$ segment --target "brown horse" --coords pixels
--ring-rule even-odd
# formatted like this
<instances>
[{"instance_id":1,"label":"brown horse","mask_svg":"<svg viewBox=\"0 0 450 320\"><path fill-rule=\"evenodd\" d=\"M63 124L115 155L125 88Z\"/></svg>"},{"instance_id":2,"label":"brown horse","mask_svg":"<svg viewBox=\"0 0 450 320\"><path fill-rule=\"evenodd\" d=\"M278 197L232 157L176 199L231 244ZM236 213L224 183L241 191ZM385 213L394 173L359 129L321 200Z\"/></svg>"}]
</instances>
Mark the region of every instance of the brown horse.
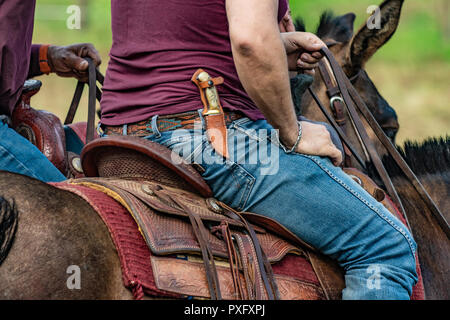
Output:
<instances>
[{"instance_id":1,"label":"brown horse","mask_svg":"<svg viewBox=\"0 0 450 320\"><path fill-rule=\"evenodd\" d=\"M325 12L321 17L316 33L328 46L348 77L352 80L353 85L384 131L393 141L399 128L396 112L381 95L364 69L365 65L374 54L378 50L393 36L399 24L403 4L403 0L386 0L380 6L380 28L371 30L364 23L355 34L354 27L355 14L351 13L340 16L335 16L330 12ZM297 113L313 120L326 122L326 119L307 91L301 98L301 103L297 103ZM326 87L320 73L316 72L312 86L313 91L317 94L322 102L329 101L326 91ZM359 144L359 140L354 134L354 130L349 122L346 127L345 132L350 141L356 148ZM378 142L372 131L367 131L375 143L379 153L384 154L385 150ZM296 23L297 31L305 31L305 26L299 18ZM324 103L331 113L330 104Z\"/></svg>"},{"instance_id":2,"label":"brown horse","mask_svg":"<svg viewBox=\"0 0 450 320\"><path fill-rule=\"evenodd\" d=\"M33 179L12 173L0 172L0 271L0 299L132 299L132 294L123 286L119 259L107 228L94 210L78 196ZM448 279L450 242L440 230L430 212L426 210L414 190L403 177L397 176L396 180L399 191L405 200L410 220L419 249L427 299L448 299ZM434 140L413 148L409 146L405 147L407 160L418 174L424 185L444 212L449 213L450 209L449 193L450 169L450 139L438 142ZM69 289L67 283L71 275L70 268L73 264L80 267L81 285L77 290ZM437 164L430 167L415 159L428 158L427 163Z\"/></svg>"}]
</instances>

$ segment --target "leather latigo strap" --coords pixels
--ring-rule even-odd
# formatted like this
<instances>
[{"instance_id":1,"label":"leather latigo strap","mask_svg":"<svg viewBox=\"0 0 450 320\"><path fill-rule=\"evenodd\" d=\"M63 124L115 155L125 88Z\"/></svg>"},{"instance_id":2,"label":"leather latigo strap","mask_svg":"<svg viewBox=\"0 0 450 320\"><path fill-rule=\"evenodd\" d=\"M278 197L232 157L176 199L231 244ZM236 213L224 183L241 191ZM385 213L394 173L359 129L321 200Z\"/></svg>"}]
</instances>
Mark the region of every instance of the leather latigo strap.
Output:
<instances>
[{"instance_id":1,"label":"leather latigo strap","mask_svg":"<svg viewBox=\"0 0 450 320\"><path fill-rule=\"evenodd\" d=\"M260 273L255 275L258 279L255 283L255 285L263 285L270 300L276 299L278 300L280 299L280 295L277 284L274 277L273 271L271 267L270 263L265 253L262 249L259 241L254 230L244 217L239 213L230 207L223 203L220 204L224 210L224 214L236 220L243 222L246 230L250 237L253 245L254 253L258 267L256 271ZM256 291L256 298L261 300L261 294L262 290L258 289ZM262 280L262 284L259 284L259 278L263 279Z\"/></svg>"},{"instance_id":2,"label":"leather latigo strap","mask_svg":"<svg viewBox=\"0 0 450 320\"><path fill-rule=\"evenodd\" d=\"M216 86L222 84L224 80L223 77L211 78L209 74L202 69L198 69L192 77L192 82L194 82L199 89L201 98L204 108L202 114L205 118L207 134L209 140L214 150L219 154L226 158L229 158L227 142L227 129L222 106L219 97Z\"/></svg>"}]
</instances>

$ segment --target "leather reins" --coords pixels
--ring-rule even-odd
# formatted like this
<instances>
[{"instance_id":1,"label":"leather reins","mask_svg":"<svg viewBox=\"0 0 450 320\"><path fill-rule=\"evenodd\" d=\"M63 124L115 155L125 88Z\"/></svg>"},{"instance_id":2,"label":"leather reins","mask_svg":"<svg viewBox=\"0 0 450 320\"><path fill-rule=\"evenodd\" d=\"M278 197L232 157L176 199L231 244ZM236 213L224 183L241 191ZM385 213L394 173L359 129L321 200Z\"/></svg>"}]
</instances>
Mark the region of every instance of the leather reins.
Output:
<instances>
[{"instance_id":1,"label":"leather reins","mask_svg":"<svg viewBox=\"0 0 450 320\"><path fill-rule=\"evenodd\" d=\"M335 85L333 90L328 89L332 108L341 108L339 115L343 114L343 106L345 106L354 125L356 133L360 138L362 144L363 150L366 150L370 160L375 168L386 188L387 192L404 216L408 226L412 230L409 221L401 200L393 184L391 179L382 162L366 130L357 110L362 114L373 131L402 172L418 193L433 213L442 229L450 239L450 227L444 216L430 196L391 141L386 135L367 106L349 80L329 49L325 47L320 50L324 55L331 71L329 75L327 70L322 64L321 73L328 74L326 83L331 84L334 80ZM309 91L320 108L340 136L343 142L350 150L358 161L361 163L361 159L354 150L338 123L331 117L310 86Z\"/></svg>"},{"instance_id":2,"label":"leather reins","mask_svg":"<svg viewBox=\"0 0 450 320\"><path fill-rule=\"evenodd\" d=\"M95 125L96 103L96 99L100 102L102 95L102 91L97 87L96 82L98 81L102 86L104 82L104 77L101 73L96 67L92 59L88 58L84 59L89 62L88 73L88 84L89 88L88 99L88 112L87 121L86 140L86 144L90 142L94 139ZM72 123L74 119L76 113L84 90L85 84L84 82L78 81L73 98L64 122L64 126Z\"/></svg>"}]
</instances>

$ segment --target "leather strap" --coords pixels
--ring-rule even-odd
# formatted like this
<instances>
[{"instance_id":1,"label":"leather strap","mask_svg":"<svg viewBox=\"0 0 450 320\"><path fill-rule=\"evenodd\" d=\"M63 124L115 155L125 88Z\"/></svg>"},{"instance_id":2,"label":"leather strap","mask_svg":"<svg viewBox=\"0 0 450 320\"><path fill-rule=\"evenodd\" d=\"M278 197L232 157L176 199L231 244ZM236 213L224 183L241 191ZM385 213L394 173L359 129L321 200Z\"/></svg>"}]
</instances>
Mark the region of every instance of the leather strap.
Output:
<instances>
[{"instance_id":1,"label":"leather strap","mask_svg":"<svg viewBox=\"0 0 450 320\"><path fill-rule=\"evenodd\" d=\"M95 66L92 60L88 57L89 66L88 70L89 70L89 84L88 107L87 129L86 134L86 143L91 142L94 138L95 127L96 99L97 98L96 75Z\"/></svg>"},{"instance_id":2,"label":"leather strap","mask_svg":"<svg viewBox=\"0 0 450 320\"><path fill-rule=\"evenodd\" d=\"M275 279L272 268L265 254L260 245L259 241L253 228L243 216L235 210L230 207L222 202L218 202L220 206L224 209L224 213L229 217L236 220L241 221L244 225L253 243L254 248L255 248L258 265L264 285L270 300L280 299L280 294Z\"/></svg>"},{"instance_id":3,"label":"leather strap","mask_svg":"<svg viewBox=\"0 0 450 320\"><path fill-rule=\"evenodd\" d=\"M345 78L347 79L340 66L334 58L328 48L323 48L322 50L329 62L344 100L348 109L350 115L362 140L364 145L369 153L370 159L375 167L386 188L388 193L404 215L406 215L402 202L383 164L381 159L376 150L355 108L354 102L350 96Z\"/></svg>"},{"instance_id":4,"label":"leather strap","mask_svg":"<svg viewBox=\"0 0 450 320\"><path fill-rule=\"evenodd\" d=\"M39 61L40 71L45 74L49 74L51 71L51 69L48 62L48 49L50 45L46 44L47 45L41 45L40 49L39 50Z\"/></svg>"},{"instance_id":5,"label":"leather strap","mask_svg":"<svg viewBox=\"0 0 450 320\"><path fill-rule=\"evenodd\" d=\"M239 270L242 263L242 258L240 261L236 251L233 240L233 235L232 235L227 221L222 221L220 225L211 229L211 232L219 234L218 237L225 242L228 254L230 267L230 271L232 278L234 290L234 294L236 299L244 299L245 296L244 293Z\"/></svg>"},{"instance_id":6,"label":"leather strap","mask_svg":"<svg viewBox=\"0 0 450 320\"><path fill-rule=\"evenodd\" d=\"M399 196L372 142L369 137L361 120L356 110L356 108L361 112L379 139L385 147L390 155L427 204L437 219L446 235L450 238L450 229L448 224L441 212L410 168L389 139L385 134L368 108L357 92L328 48L324 47L321 50L330 64L331 68L348 110L357 130L360 135L374 165L390 196L402 212L409 228L411 229L407 216Z\"/></svg>"},{"instance_id":7,"label":"leather strap","mask_svg":"<svg viewBox=\"0 0 450 320\"><path fill-rule=\"evenodd\" d=\"M202 252L202 256L205 267L208 284L209 289L212 300L220 300L221 298L220 288L218 276L214 260L214 257L208 244L206 236L207 231L200 217L184 204L176 199L176 197L171 197L170 195L166 195L170 200L177 205L188 214L194 233L200 246ZM163 196L155 190L155 194L160 197Z\"/></svg>"},{"instance_id":8,"label":"leather strap","mask_svg":"<svg viewBox=\"0 0 450 320\"><path fill-rule=\"evenodd\" d=\"M102 95L101 91L96 84L97 80L102 85L104 81L104 76L100 72L95 66L94 62L89 58L84 58L89 64L88 73L89 79L88 83L89 87L88 104L88 115L86 131L86 143L90 142L94 139L95 125L96 103L96 99L100 102ZM74 95L70 106L64 122L65 125L71 124L73 121L79 105L84 90L85 82L78 81Z\"/></svg>"},{"instance_id":9,"label":"leather strap","mask_svg":"<svg viewBox=\"0 0 450 320\"><path fill-rule=\"evenodd\" d=\"M344 131L341 128L336 122L332 115L328 112L321 102L320 100L312 89L313 88L308 88L309 92L329 122L331 124L338 134L344 146L345 146L349 149L353 156L358 162L364 170L367 170L365 161L361 158L356 150L353 146L348 140L346 136Z\"/></svg>"},{"instance_id":10,"label":"leather strap","mask_svg":"<svg viewBox=\"0 0 450 320\"><path fill-rule=\"evenodd\" d=\"M446 219L436 204L430 196L417 177L384 132L364 102L353 87L348 79L346 80L348 86L350 83L349 91L356 104L356 105L374 131L378 138L387 150L401 170L427 205L434 215L443 230L450 240L450 227ZM405 213L405 218L409 224Z\"/></svg>"},{"instance_id":11,"label":"leather strap","mask_svg":"<svg viewBox=\"0 0 450 320\"><path fill-rule=\"evenodd\" d=\"M330 101L330 106L332 109L335 120L337 124L341 127L344 132L346 132L346 122L347 122L345 109L345 105L343 104L341 94L339 89L336 84L331 77L328 71L328 67L323 59L319 63L319 70L327 89L327 94ZM343 145L345 156L344 162L346 167L352 167L351 156L353 155L345 143Z\"/></svg>"}]
</instances>

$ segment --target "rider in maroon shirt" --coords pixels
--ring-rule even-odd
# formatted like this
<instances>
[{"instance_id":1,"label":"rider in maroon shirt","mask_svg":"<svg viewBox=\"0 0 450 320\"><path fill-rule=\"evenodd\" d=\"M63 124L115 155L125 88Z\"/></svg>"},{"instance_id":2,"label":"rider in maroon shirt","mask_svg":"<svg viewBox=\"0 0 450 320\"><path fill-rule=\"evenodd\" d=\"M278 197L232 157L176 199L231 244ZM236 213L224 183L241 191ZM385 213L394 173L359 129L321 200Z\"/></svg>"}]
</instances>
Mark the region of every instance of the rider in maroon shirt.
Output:
<instances>
[{"instance_id":1,"label":"rider in maroon shirt","mask_svg":"<svg viewBox=\"0 0 450 320\"><path fill-rule=\"evenodd\" d=\"M0 5L0 170L8 171L26 175L45 181L60 181L66 179L37 148L8 126L8 118L12 113L20 98L25 80L32 77L46 73L54 72L61 76L85 79L87 75L86 70L88 66L86 62L82 57L91 57L98 66L100 62L100 57L92 45L86 44L72 45L67 47L31 45L34 21L35 1L1 0Z\"/></svg>"},{"instance_id":2,"label":"rider in maroon shirt","mask_svg":"<svg viewBox=\"0 0 450 320\"><path fill-rule=\"evenodd\" d=\"M225 0L198 1L194 0L157 2L153 1L124 0L112 0L112 18L113 44L110 54L110 60L103 89L101 122L105 125L118 125L136 122L147 119L156 114L160 115L180 113L200 109L202 105L197 87L189 80L198 68L202 68L214 77L221 76L226 80L218 89L224 109L239 110L253 120L265 118L247 94L241 84L233 60L225 4ZM287 13L287 0L279 0L278 21Z\"/></svg>"},{"instance_id":3,"label":"rider in maroon shirt","mask_svg":"<svg viewBox=\"0 0 450 320\"><path fill-rule=\"evenodd\" d=\"M27 1L4 0L0 2L0 114L11 115L14 108L19 99L25 80L43 74L40 64L39 58L39 54L42 47L39 45L32 45L32 38L34 22L35 0ZM98 53L92 45L88 44L78 44L65 47L49 46L46 57L49 70L43 71L54 72L61 76L68 77L75 77L79 79L86 79L87 64L81 57L91 57L98 66L102 62Z\"/></svg>"}]
</instances>

